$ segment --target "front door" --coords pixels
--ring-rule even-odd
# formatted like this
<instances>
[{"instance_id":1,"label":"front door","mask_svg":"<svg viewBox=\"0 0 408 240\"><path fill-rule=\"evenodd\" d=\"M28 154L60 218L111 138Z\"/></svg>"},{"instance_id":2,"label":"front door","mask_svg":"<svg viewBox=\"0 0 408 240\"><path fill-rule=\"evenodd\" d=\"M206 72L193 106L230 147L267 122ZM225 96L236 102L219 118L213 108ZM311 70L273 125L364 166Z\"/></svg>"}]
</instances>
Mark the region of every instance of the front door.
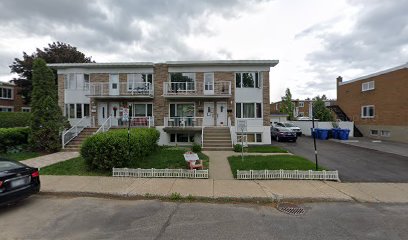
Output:
<instances>
[{"instance_id":1,"label":"front door","mask_svg":"<svg viewBox=\"0 0 408 240\"><path fill-rule=\"evenodd\" d=\"M227 103L225 102L217 102L217 126L227 126Z\"/></svg>"},{"instance_id":2,"label":"front door","mask_svg":"<svg viewBox=\"0 0 408 240\"><path fill-rule=\"evenodd\" d=\"M112 121L112 126L118 126L118 121L120 117L119 111L120 106L119 103L115 102L111 102L109 105L110 114Z\"/></svg>"},{"instance_id":3,"label":"front door","mask_svg":"<svg viewBox=\"0 0 408 240\"><path fill-rule=\"evenodd\" d=\"M212 102L204 102L204 118L203 122L204 126L214 126L214 103Z\"/></svg>"},{"instance_id":4,"label":"front door","mask_svg":"<svg viewBox=\"0 0 408 240\"><path fill-rule=\"evenodd\" d=\"M105 102L99 102L98 105L98 125L102 125L107 118L108 114L107 103Z\"/></svg>"},{"instance_id":5,"label":"front door","mask_svg":"<svg viewBox=\"0 0 408 240\"><path fill-rule=\"evenodd\" d=\"M204 73L204 95L214 95L214 73Z\"/></svg>"},{"instance_id":6,"label":"front door","mask_svg":"<svg viewBox=\"0 0 408 240\"><path fill-rule=\"evenodd\" d=\"M115 96L119 95L119 74L110 74L109 81L109 95L115 95Z\"/></svg>"}]
</instances>

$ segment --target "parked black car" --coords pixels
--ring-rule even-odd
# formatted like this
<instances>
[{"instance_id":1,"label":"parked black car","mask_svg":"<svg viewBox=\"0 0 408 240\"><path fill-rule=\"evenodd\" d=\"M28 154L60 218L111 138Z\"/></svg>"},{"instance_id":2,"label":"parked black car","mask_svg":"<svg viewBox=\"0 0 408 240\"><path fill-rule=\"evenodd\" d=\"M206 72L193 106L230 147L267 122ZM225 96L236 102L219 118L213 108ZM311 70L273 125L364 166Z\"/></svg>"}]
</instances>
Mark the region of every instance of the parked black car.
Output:
<instances>
[{"instance_id":1,"label":"parked black car","mask_svg":"<svg viewBox=\"0 0 408 240\"><path fill-rule=\"evenodd\" d=\"M31 195L39 192L40 188L40 183L39 172L37 168L30 167L21 163L11 160L0 158L0 206L7 205L16 202L25 198Z\"/></svg>"},{"instance_id":2,"label":"parked black car","mask_svg":"<svg viewBox=\"0 0 408 240\"><path fill-rule=\"evenodd\" d=\"M295 132L288 128L282 127L271 127L271 138L275 139L277 141L284 141L284 140L296 142L297 138L297 134Z\"/></svg>"}]
</instances>

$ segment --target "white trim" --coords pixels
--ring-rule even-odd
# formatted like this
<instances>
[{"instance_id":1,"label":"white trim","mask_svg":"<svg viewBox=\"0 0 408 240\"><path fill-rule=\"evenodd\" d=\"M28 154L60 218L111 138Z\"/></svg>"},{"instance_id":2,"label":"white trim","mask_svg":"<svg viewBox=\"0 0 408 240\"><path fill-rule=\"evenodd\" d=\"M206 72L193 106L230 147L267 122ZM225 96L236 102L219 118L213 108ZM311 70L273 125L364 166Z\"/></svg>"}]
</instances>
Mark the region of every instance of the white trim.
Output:
<instances>
[{"instance_id":1,"label":"white trim","mask_svg":"<svg viewBox=\"0 0 408 240\"><path fill-rule=\"evenodd\" d=\"M11 112L14 112L14 106L0 106L0 109L3 108L11 109ZM0 112L4 112L2 111L0 111Z\"/></svg>"},{"instance_id":2,"label":"white trim","mask_svg":"<svg viewBox=\"0 0 408 240\"><path fill-rule=\"evenodd\" d=\"M362 106L361 107L361 118L375 118L375 105L364 105ZM364 116L364 108L370 108L372 107L373 109L373 116Z\"/></svg>"},{"instance_id":3,"label":"white trim","mask_svg":"<svg viewBox=\"0 0 408 240\"><path fill-rule=\"evenodd\" d=\"M193 104L194 106L194 116L190 116L192 117L196 117L196 106L195 102L169 102L168 107L168 117L171 118L172 118L171 115L171 110L170 105L173 104Z\"/></svg>"},{"instance_id":4,"label":"white trim","mask_svg":"<svg viewBox=\"0 0 408 240\"><path fill-rule=\"evenodd\" d=\"M380 131L377 129L370 129L369 131L371 136L378 136ZM377 131L377 133L375 134L373 134L373 131Z\"/></svg>"},{"instance_id":5,"label":"white trim","mask_svg":"<svg viewBox=\"0 0 408 240\"><path fill-rule=\"evenodd\" d=\"M364 92L372 90L376 89L375 88L375 82L373 81L369 81L367 82L363 82L362 85L361 83L362 87L361 91ZM370 86L371 85L373 86Z\"/></svg>"},{"instance_id":6,"label":"white trim","mask_svg":"<svg viewBox=\"0 0 408 240\"><path fill-rule=\"evenodd\" d=\"M0 90L1 92L3 88L6 89L10 89L11 91L11 98L1 97L0 98L0 99L5 100L14 100L14 87L10 86L0 86Z\"/></svg>"},{"instance_id":7,"label":"white trim","mask_svg":"<svg viewBox=\"0 0 408 240\"><path fill-rule=\"evenodd\" d=\"M31 107L21 107L21 112L25 112L22 110L30 110L27 112L31 112Z\"/></svg>"},{"instance_id":8,"label":"white trim","mask_svg":"<svg viewBox=\"0 0 408 240\"><path fill-rule=\"evenodd\" d=\"M387 69L382 71L371 74L357 78L354 79L349 81L341 82L340 81L339 85L343 85L358 81L363 80L365 79L374 77L388 73L399 70L406 68L408 68L408 63L401 65L396 67Z\"/></svg>"},{"instance_id":9,"label":"white trim","mask_svg":"<svg viewBox=\"0 0 408 240\"><path fill-rule=\"evenodd\" d=\"M263 104L262 102L235 102L234 105L234 115L236 119L247 120L263 120ZM246 118L242 117L243 115L243 105L244 103L249 104L254 104L254 118ZM241 104L241 117L237 117L236 114L236 104L239 103ZM256 104L259 103L261 106L261 116L260 118L256 117L257 115L256 108Z\"/></svg>"}]
</instances>

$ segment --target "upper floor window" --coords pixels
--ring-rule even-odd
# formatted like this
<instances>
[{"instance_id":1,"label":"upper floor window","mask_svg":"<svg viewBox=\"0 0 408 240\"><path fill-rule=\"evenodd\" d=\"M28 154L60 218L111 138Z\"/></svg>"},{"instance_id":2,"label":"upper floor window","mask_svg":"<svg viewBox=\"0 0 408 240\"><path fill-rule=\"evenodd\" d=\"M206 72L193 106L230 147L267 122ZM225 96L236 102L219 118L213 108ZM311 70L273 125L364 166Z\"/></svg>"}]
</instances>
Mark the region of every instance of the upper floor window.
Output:
<instances>
[{"instance_id":1,"label":"upper floor window","mask_svg":"<svg viewBox=\"0 0 408 240\"><path fill-rule=\"evenodd\" d=\"M261 103L236 103L236 118L262 118L262 108Z\"/></svg>"},{"instance_id":2,"label":"upper floor window","mask_svg":"<svg viewBox=\"0 0 408 240\"><path fill-rule=\"evenodd\" d=\"M175 104L170 104L170 117L191 117L195 116L195 107L194 103L173 103Z\"/></svg>"},{"instance_id":3,"label":"upper floor window","mask_svg":"<svg viewBox=\"0 0 408 240\"><path fill-rule=\"evenodd\" d=\"M170 81L173 82L195 82L195 73L170 73Z\"/></svg>"},{"instance_id":4,"label":"upper floor window","mask_svg":"<svg viewBox=\"0 0 408 240\"><path fill-rule=\"evenodd\" d=\"M1 88L0 89L0 99L13 99L13 89L11 88L7 88L3 87Z\"/></svg>"},{"instance_id":5,"label":"upper floor window","mask_svg":"<svg viewBox=\"0 0 408 240\"><path fill-rule=\"evenodd\" d=\"M150 83L150 86L152 86L152 74L138 74L140 73L134 74L134 73L132 74L127 74L127 79L128 89L130 90L141 89L145 89L147 84L144 83Z\"/></svg>"},{"instance_id":6,"label":"upper floor window","mask_svg":"<svg viewBox=\"0 0 408 240\"><path fill-rule=\"evenodd\" d=\"M89 90L90 75L89 74L75 73L69 73L64 76L64 87L65 89L78 90Z\"/></svg>"},{"instance_id":7,"label":"upper floor window","mask_svg":"<svg viewBox=\"0 0 408 240\"><path fill-rule=\"evenodd\" d=\"M375 114L375 109L374 105L368 105L366 106L362 106L361 109L361 117L364 118L374 118Z\"/></svg>"},{"instance_id":8,"label":"upper floor window","mask_svg":"<svg viewBox=\"0 0 408 240\"><path fill-rule=\"evenodd\" d=\"M299 104L299 107L304 107L304 102L299 102L298 106Z\"/></svg>"},{"instance_id":9,"label":"upper floor window","mask_svg":"<svg viewBox=\"0 0 408 240\"><path fill-rule=\"evenodd\" d=\"M375 88L374 81L369 81L371 82L366 82L362 83L362 89L363 93L365 91L374 90Z\"/></svg>"},{"instance_id":10,"label":"upper floor window","mask_svg":"<svg viewBox=\"0 0 408 240\"><path fill-rule=\"evenodd\" d=\"M236 86L236 88L261 88L262 84L261 83L260 74L257 72L241 72L235 74Z\"/></svg>"}]
</instances>

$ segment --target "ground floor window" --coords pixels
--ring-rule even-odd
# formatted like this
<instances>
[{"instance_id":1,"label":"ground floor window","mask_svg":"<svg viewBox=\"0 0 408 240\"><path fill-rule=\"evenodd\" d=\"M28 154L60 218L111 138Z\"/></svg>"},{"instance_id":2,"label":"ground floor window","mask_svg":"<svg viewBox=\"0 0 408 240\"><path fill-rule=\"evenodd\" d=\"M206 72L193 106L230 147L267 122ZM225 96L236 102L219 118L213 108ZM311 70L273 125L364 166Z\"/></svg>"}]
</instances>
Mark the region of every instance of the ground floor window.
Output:
<instances>
[{"instance_id":1,"label":"ground floor window","mask_svg":"<svg viewBox=\"0 0 408 240\"><path fill-rule=\"evenodd\" d=\"M194 117L195 113L195 108L194 103L173 103L171 104L170 105L170 117Z\"/></svg>"},{"instance_id":2,"label":"ground floor window","mask_svg":"<svg viewBox=\"0 0 408 240\"><path fill-rule=\"evenodd\" d=\"M130 116L135 117L142 117L153 116L152 112L153 110L153 104L149 103L135 103L130 105L129 114Z\"/></svg>"},{"instance_id":3,"label":"ground floor window","mask_svg":"<svg viewBox=\"0 0 408 240\"><path fill-rule=\"evenodd\" d=\"M262 118L262 108L261 103L236 103L236 118Z\"/></svg>"},{"instance_id":4,"label":"ground floor window","mask_svg":"<svg viewBox=\"0 0 408 240\"><path fill-rule=\"evenodd\" d=\"M369 105L367 106L362 106L361 109L361 117L364 118L374 118L375 114L375 107L373 105Z\"/></svg>"},{"instance_id":5,"label":"ground floor window","mask_svg":"<svg viewBox=\"0 0 408 240\"><path fill-rule=\"evenodd\" d=\"M370 135L377 136L378 136L378 130L376 130L372 129L371 131L370 129Z\"/></svg>"},{"instance_id":6,"label":"ground floor window","mask_svg":"<svg viewBox=\"0 0 408 240\"><path fill-rule=\"evenodd\" d=\"M31 112L31 108L29 107L22 107L21 110L23 112Z\"/></svg>"},{"instance_id":7,"label":"ground floor window","mask_svg":"<svg viewBox=\"0 0 408 240\"><path fill-rule=\"evenodd\" d=\"M13 107L11 107L1 106L0 108L0 112L13 112Z\"/></svg>"},{"instance_id":8,"label":"ground floor window","mask_svg":"<svg viewBox=\"0 0 408 240\"><path fill-rule=\"evenodd\" d=\"M170 142L173 143L193 143L194 141L194 134L192 133L174 133L170 134Z\"/></svg>"},{"instance_id":9,"label":"ground floor window","mask_svg":"<svg viewBox=\"0 0 408 240\"><path fill-rule=\"evenodd\" d=\"M64 115L65 116L70 119L80 119L84 117L89 117L90 115L90 105L87 103L68 103L70 104L65 104L65 108Z\"/></svg>"},{"instance_id":10,"label":"ground floor window","mask_svg":"<svg viewBox=\"0 0 408 240\"><path fill-rule=\"evenodd\" d=\"M384 137L390 137L391 133L390 131L385 130L381 130L381 136Z\"/></svg>"},{"instance_id":11,"label":"ground floor window","mask_svg":"<svg viewBox=\"0 0 408 240\"><path fill-rule=\"evenodd\" d=\"M242 138L244 135L244 143L245 141L245 135L246 137L246 142L251 143L258 143L262 142L262 133L248 133L243 135L238 133L237 136L237 143L242 142Z\"/></svg>"}]
</instances>

